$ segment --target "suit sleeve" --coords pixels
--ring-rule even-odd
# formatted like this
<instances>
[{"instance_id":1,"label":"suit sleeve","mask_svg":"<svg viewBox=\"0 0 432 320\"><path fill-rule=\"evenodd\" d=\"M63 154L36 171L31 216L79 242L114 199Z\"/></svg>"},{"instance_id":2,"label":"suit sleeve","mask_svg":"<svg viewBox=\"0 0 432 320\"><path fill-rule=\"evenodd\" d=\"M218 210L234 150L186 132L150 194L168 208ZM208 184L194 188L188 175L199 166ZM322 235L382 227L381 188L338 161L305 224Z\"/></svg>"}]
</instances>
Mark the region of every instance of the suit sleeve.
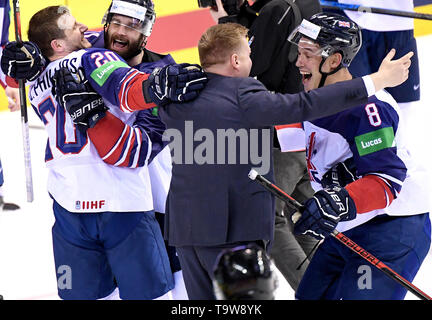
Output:
<instances>
[{"instance_id":1,"label":"suit sleeve","mask_svg":"<svg viewBox=\"0 0 432 320\"><path fill-rule=\"evenodd\" d=\"M238 100L240 108L244 111L244 115L247 121L253 126L264 126L281 125L311 120L330 115L360 104L366 104L368 100L368 94L363 80L359 78L330 85L307 92L302 92L295 94L281 94L268 92L261 83L251 78L246 78L239 83L238 92Z\"/></svg>"}]
</instances>

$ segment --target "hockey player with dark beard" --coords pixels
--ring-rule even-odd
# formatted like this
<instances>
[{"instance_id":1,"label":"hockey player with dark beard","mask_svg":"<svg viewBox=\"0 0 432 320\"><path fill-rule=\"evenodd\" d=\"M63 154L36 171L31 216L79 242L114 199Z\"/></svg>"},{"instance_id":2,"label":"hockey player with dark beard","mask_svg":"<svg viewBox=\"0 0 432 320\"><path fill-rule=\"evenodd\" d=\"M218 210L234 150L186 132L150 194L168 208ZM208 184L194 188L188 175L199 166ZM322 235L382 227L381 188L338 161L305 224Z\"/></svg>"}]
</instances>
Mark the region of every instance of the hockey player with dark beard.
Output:
<instances>
[{"instance_id":1,"label":"hockey player with dark beard","mask_svg":"<svg viewBox=\"0 0 432 320\"><path fill-rule=\"evenodd\" d=\"M89 38L89 42L94 42L93 46L101 46L103 37L103 46L107 49L114 51L124 58L129 65L143 72L150 73L156 68L176 63L170 54L165 55L153 52L146 48L147 41L150 36L156 17L154 6L151 0L133 0L129 1L113 1L108 10L103 20L104 26L104 32ZM153 143L153 151L155 155L149 162L148 168L150 176L156 217L163 231L165 204L171 179L171 158L169 148L162 140L162 134L166 128L157 115L157 107L151 110L138 111L137 121L141 122L143 126L150 126L158 129L152 131L153 135L150 137ZM173 299L187 300L187 295L179 261L174 247L170 246L165 242L175 282L175 287L171 293ZM103 151L106 147L106 131L112 130L112 123L108 120L88 130L90 136L96 147ZM141 22L126 12L119 13L121 2L134 4L146 8L146 18ZM117 9L113 9L113 3L116 3ZM111 143L116 144L116 140Z\"/></svg>"}]
</instances>

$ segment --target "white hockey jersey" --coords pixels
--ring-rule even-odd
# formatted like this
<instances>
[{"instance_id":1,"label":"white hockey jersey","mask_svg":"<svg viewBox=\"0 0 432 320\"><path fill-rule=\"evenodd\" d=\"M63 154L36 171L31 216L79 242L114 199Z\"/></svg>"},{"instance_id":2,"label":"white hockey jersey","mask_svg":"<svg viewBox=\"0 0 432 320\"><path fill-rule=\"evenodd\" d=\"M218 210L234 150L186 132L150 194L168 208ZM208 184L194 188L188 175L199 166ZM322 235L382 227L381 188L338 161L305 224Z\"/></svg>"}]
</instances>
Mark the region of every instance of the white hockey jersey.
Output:
<instances>
[{"instance_id":1,"label":"white hockey jersey","mask_svg":"<svg viewBox=\"0 0 432 320\"><path fill-rule=\"evenodd\" d=\"M135 113L122 113L117 105L123 108L129 101L125 92L129 90L126 80L130 83L132 78L139 74L137 70L132 71L120 57L109 51L101 49L89 49L74 52L63 58L50 63L38 79L32 82L29 89L30 102L45 126L48 136L45 159L48 170L48 192L62 207L71 212L132 212L154 210L147 163L151 150L151 143L145 132L133 127ZM115 165L108 164L103 161L87 135L75 126L69 115L56 101L52 93L52 76L59 67L66 67L73 73L83 71L87 79L92 80L92 85L97 92L102 95L111 113L130 126L125 126L122 144L116 144L106 157L115 159Z\"/></svg>"},{"instance_id":2,"label":"white hockey jersey","mask_svg":"<svg viewBox=\"0 0 432 320\"><path fill-rule=\"evenodd\" d=\"M369 103L331 116L304 123L307 149L307 164L313 188L317 191L322 189L322 181L324 174L337 164L348 159L352 159L356 169L357 176L374 175L384 179L397 198L386 208L358 214L356 219L339 223L336 228L342 232L348 230L365 222L380 214L397 215L413 215L428 212L428 194L422 186L422 173L418 171L415 163L410 155L407 143L404 139L404 130L397 104L393 98L386 91L381 91L369 98Z\"/></svg>"}]
</instances>

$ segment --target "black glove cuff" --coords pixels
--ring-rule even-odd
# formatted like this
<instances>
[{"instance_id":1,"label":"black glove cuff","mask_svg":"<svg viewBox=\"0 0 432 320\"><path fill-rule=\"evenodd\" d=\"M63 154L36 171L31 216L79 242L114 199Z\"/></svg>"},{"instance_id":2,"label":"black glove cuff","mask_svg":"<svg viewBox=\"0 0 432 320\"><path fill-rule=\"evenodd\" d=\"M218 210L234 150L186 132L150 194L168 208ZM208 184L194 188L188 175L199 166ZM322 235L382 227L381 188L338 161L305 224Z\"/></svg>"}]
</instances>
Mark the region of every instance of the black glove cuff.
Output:
<instances>
[{"instance_id":1,"label":"black glove cuff","mask_svg":"<svg viewBox=\"0 0 432 320\"><path fill-rule=\"evenodd\" d=\"M87 120L88 129L89 128L93 128L97 123L99 121L103 118L105 117L107 108L104 110L97 110L96 112L89 116L89 117Z\"/></svg>"},{"instance_id":2,"label":"black glove cuff","mask_svg":"<svg viewBox=\"0 0 432 320\"><path fill-rule=\"evenodd\" d=\"M154 80L154 76L152 73L148 78L148 79L142 82L142 88L144 99L146 103L152 103L153 101L149 93L149 89L151 85Z\"/></svg>"}]
</instances>

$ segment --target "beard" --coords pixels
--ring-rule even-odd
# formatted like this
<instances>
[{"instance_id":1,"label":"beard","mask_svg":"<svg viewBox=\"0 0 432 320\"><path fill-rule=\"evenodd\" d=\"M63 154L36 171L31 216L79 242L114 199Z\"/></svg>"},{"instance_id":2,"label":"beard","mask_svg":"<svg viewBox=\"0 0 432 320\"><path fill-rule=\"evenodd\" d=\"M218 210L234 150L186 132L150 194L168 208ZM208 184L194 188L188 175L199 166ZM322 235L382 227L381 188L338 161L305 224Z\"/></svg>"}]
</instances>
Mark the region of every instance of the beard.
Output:
<instances>
[{"instance_id":1,"label":"beard","mask_svg":"<svg viewBox=\"0 0 432 320\"><path fill-rule=\"evenodd\" d=\"M144 35L141 34L138 40L131 42L129 40L114 36L108 34L107 30L105 27L104 36L104 42L105 48L113 51L120 55L123 59L127 61L139 54L140 54L145 46ZM123 50L119 50L113 45L115 41L121 41L124 45Z\"/></svg>"}]
</instances>

